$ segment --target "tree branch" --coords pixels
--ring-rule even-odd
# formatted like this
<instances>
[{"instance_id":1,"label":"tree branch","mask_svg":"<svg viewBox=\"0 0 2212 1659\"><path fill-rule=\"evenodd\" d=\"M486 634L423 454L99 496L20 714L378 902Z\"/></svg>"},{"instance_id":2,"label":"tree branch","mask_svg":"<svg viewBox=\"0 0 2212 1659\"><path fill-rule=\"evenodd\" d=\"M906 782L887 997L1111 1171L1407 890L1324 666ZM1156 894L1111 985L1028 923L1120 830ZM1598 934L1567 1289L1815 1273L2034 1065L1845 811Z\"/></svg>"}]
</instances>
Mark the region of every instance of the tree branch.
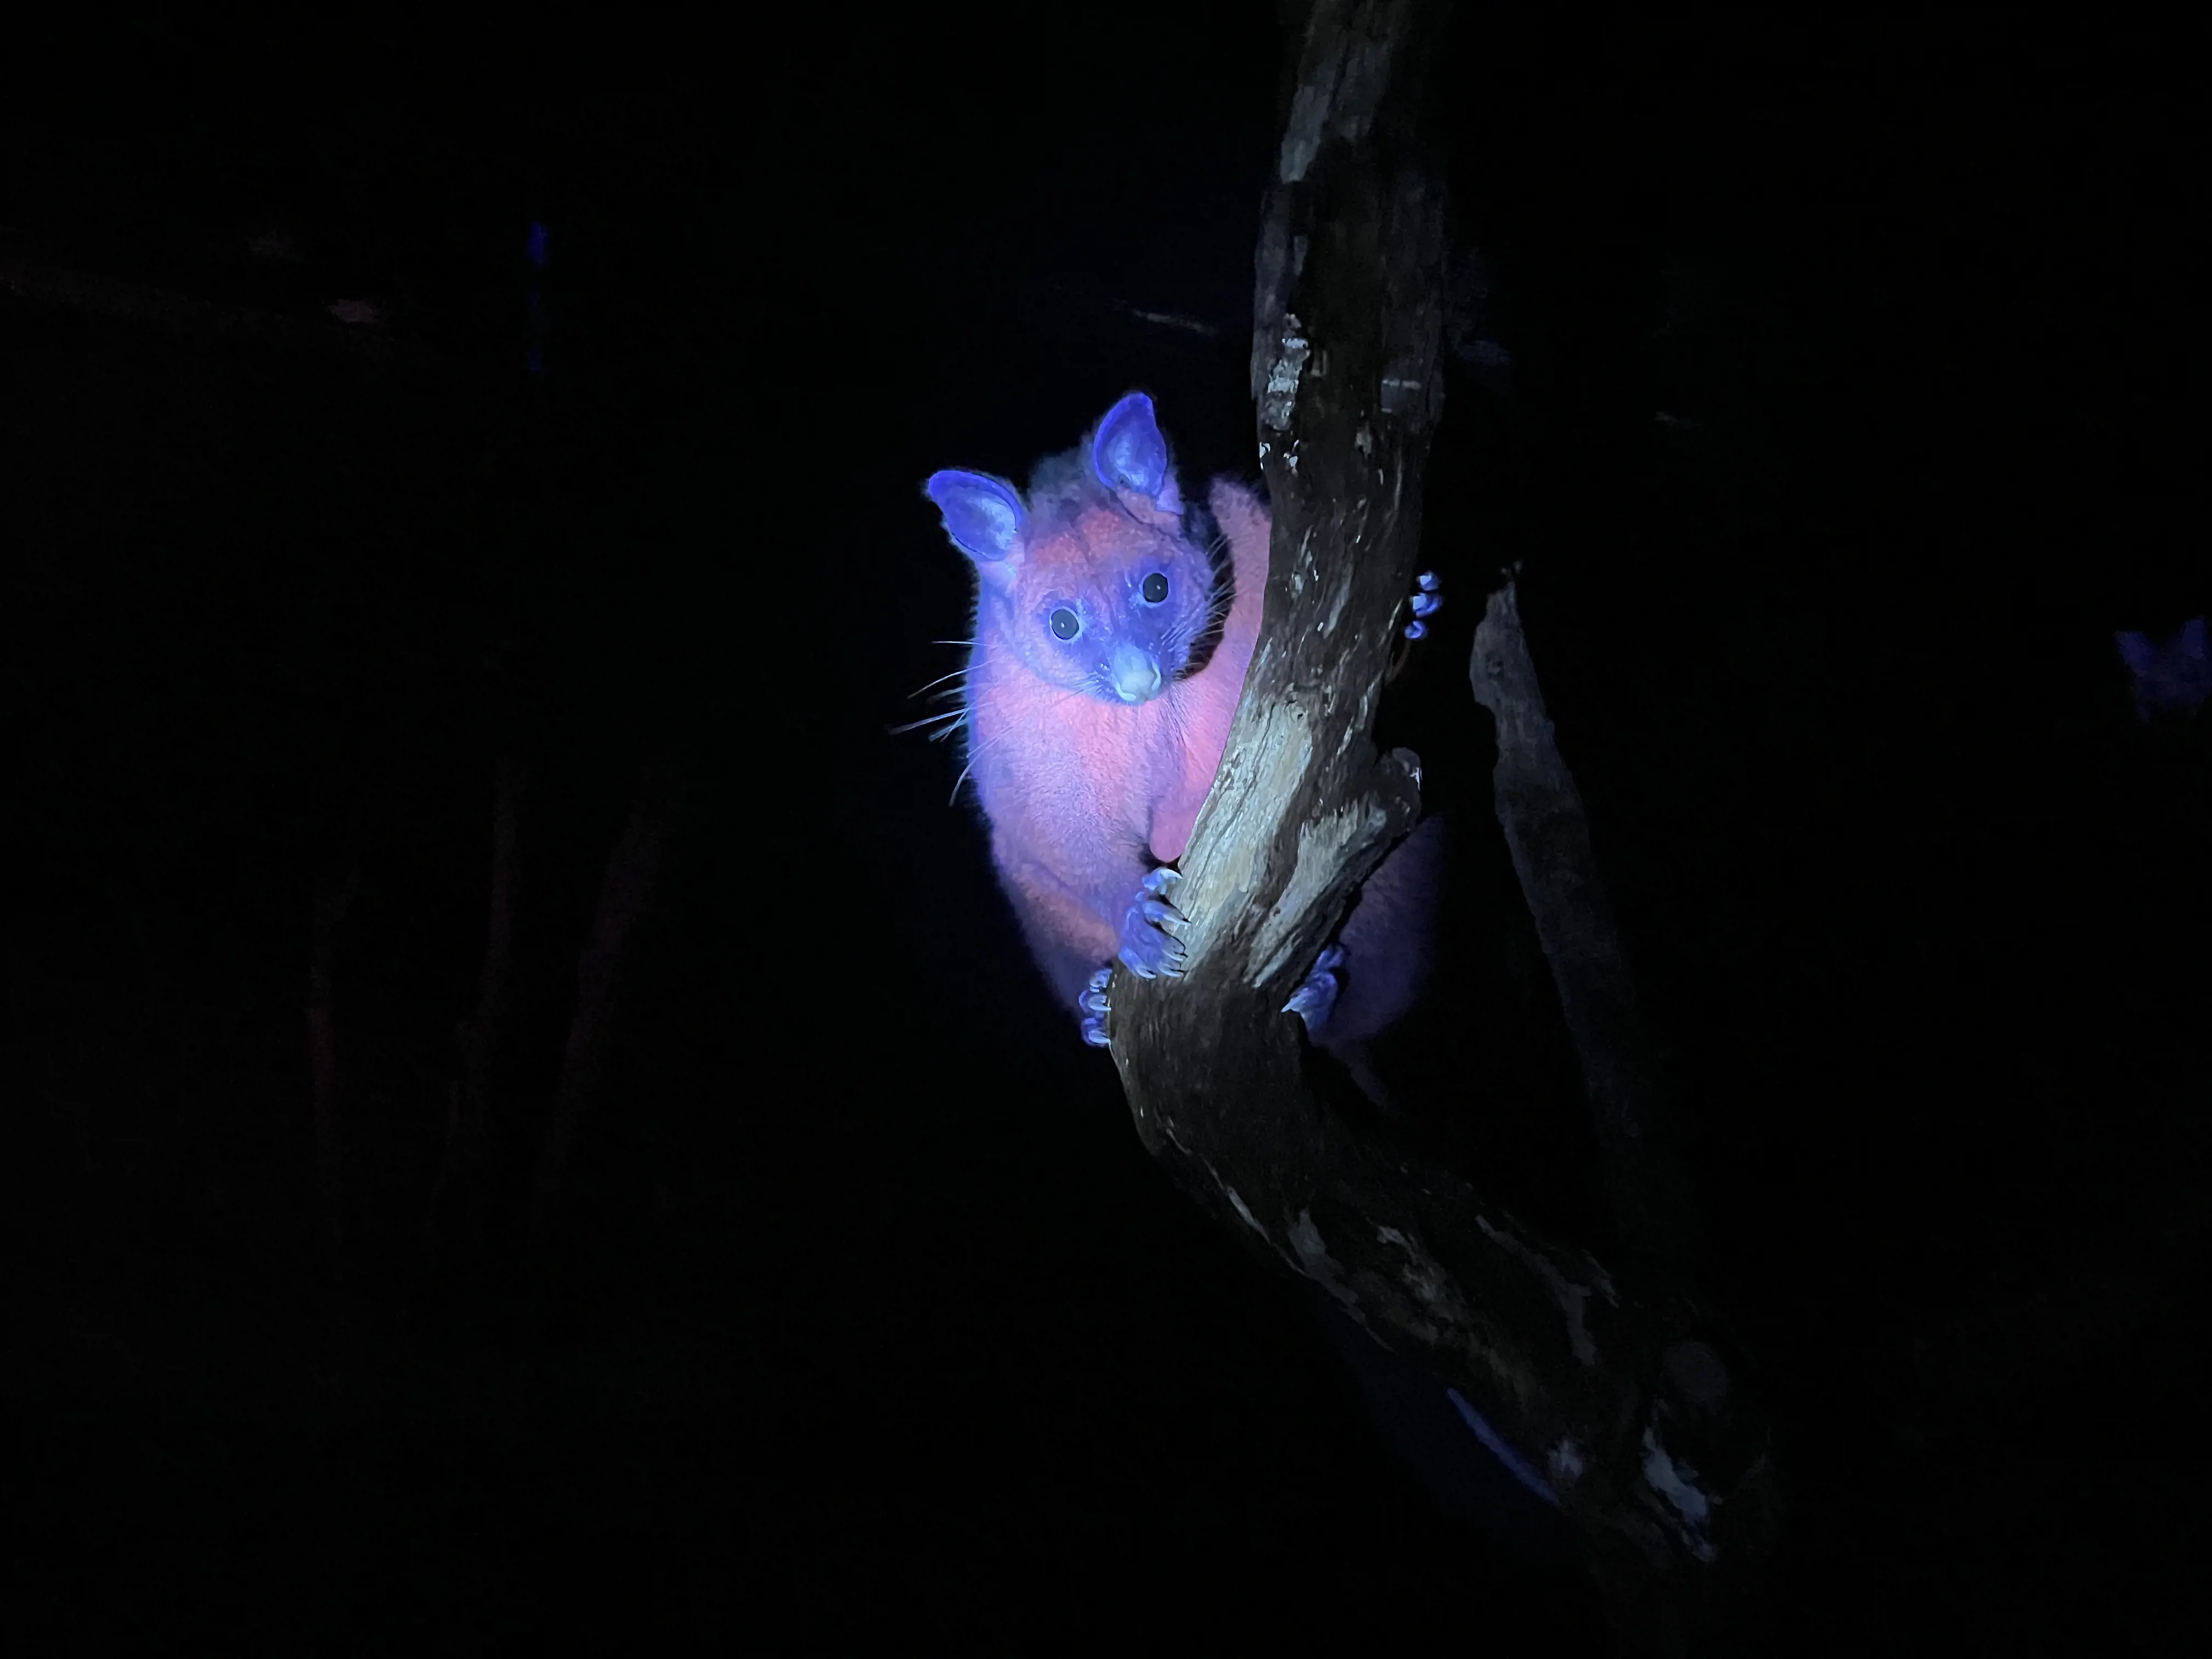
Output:
<instances>
[{"instance_id":1,"label":"tree branch","mask_svg":"<svg viewBox=\"0 0 2212 1659\"><path fill-rule=\"evenodd\" d=\"M1599 1144L1605 1157L1612 1206L1626 1246L1641 1261L1686 1272L1702 1230L1686 1177L1675 1159L1653 1057L1607 889L1594 854L1579 791L1559 750L1520 621L1516 581L1511 578L1492 599L1475 637L1469 672L1475 697L1495 719L1498 757L1493 778L1496 810L1578 1055Z\"/></svg>"},{"instance_id":2,"label":"tree branch","mask_svg":"<svg viewBox=\"0 0 2212 1659\"><path fill-rule=\"evenodd\" d=\"M1680 1626L1683 1595L1744 1540L1725 1523L1761 1510L1735 1497L1766 1477L1764 1460L1684 1456L1680 1435L1724 1413L1728 1376L1688 1297L1673 1284L1626 1288L1583 1252L1535 1237L1444 1169L1408 1154L1333 1108L1327 1073L1307 1065L1297 1020L1281 1011L1365 877L1419 813L1415 757L1373 749L1373 717L1419 548L1421 472L1440 406L1443 190L1418 132L1420 70L1434 51L1437 9L1403 0L1319 0L1307 21L1258 251L1253 382L1274 525L1263 626L1224 761L1182 866L1186 969L1179 981L1143 981L1120 971L1111 988L1111 1047L1142 1140L1200 1203L1329 1293L1373 1334L1478 1400L1578 1521L1620 1624L1663 1647ZM1626 1129L1632 1090L1609 1087L1601 1108ZM1537 836L1515 848L1540 864L1551 844Z\"/></svg>"}]
</instances>

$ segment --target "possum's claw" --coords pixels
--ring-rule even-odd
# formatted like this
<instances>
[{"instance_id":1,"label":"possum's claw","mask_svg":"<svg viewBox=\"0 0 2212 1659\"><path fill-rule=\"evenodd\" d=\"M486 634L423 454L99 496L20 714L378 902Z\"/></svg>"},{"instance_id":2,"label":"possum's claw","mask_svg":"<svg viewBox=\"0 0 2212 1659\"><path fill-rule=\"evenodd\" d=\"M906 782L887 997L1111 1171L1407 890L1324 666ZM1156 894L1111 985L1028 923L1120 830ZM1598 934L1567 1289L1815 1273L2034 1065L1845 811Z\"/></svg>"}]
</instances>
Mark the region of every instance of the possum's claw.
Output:
<instances>
[{"instance_id":1,"label":"possum's claw","mask_svg":"<svg viewBox=\"0 0 2212 1659\"><path fill-rule=\"evenodd\" d=\"M1334 1010L1341 987L1334 970L1346 961L1346 951L1340 945L1330 945L1320 955L1310 975L1285 1006L1282 1012L1297 1013L1304 1022L1310 1037L1318 1037L1326 1026Z\"/></svg>"},{"instance_id":2,"label":"possum's claw","mask_svg":"<svg viewBox=\"0 0 2212 1659\"><path fill-rule=\"evenodd\" d=\"M1093 975L1078 1000L1078 1005L1084 1016L1080 1024L1083 1039L1090 1046L1106 1047L1109 1042L1104 1031L1104 1018L1110 1012L1106 992L1111 974L1111 968L1101 968Z\"/></svg>"},{"instance_id":3,"label":"possum's claw","mask_svg":"<svg viewBox=\"0 0 2212 1659\"><path fill-rule=\"evenodd\" d=\"M1182 942L1164 930L1163 922L1181 922L1186 918L1163 896L1181 880L1180 873L1163 866L1151 872L1139 884L1124 916L1118 960L1143 978L1179 976L1186 951Z\"/></svg>"},{"instance_id":4,"label":"possum's claw","mask_svg":"<svg viewBox=\"0 0 2212 1659\"><path fill-rule=\"evenodd\" d=\"M1434 615L1443 604L1438 577L1431 571L1420 573L1417 579L1417 591L1411 596L1410 604L1414 620L1407 623L1403 631L1407 640L1420 640L1427 632L1425 619Z\"/></svg>"},{"instance_id":5,"label":"possum's claw","mask_svg":"<svg viewBox=\"0 0 2212 1659\"><path fill-rule=\"evenodd\" d=\"M1184 921L1184 916L1164 896L1182 879L1178 872L1163 866L1150 872L1139 884L1125 914L1117 959L1142 978L1179 976L1185 955L1184 945L1164 930L1163 923ZM1095 972L1077 1000L1083 1015L1081 1031L1085 1042L1099 1047L1109 1046L1103 1022L1109 1011L1107 995L1111 964Z\"/></svg>"},{"instance_id":6,"label":"possum's claw","mask_svg":"<svg viewBox=\"0 0 2212 1659\"><path fill-rule=\"evenodd\" d=\"M1110 1011L1106 994L1111 974L1111 968L1100 968L1091 978L1085 991L1078 999L1079 1008L1087 1012L1103 1016Z\"/></svg>"}]
</instances>

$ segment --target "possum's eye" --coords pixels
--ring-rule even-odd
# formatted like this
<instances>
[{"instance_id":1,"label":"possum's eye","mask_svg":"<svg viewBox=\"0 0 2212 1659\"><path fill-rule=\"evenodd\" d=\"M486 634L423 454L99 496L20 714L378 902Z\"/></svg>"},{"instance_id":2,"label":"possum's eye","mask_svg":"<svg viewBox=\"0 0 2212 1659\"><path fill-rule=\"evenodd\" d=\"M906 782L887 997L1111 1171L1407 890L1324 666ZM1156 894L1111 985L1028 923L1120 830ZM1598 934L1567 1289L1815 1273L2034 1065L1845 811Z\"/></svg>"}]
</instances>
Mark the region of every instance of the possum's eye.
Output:
<instances>
[{"instance_id":1,"label":"possum's eye","mask_svg":"<svg viewBox=\"0 0 2212 1659\"><path fill-rule=\"evenodd\" d=\"M1081 631L1080 619L1072 609L1065 606L1054 608L1048 617L1048 624L1055 637L1064 641L1074 639Z\"/></svg>"},{"instance_id":2,"label":"possum's eye","mask_svg":"<svg viewBox=\"0 0 2212 1659\"><path fill-rule=\"evenodd\" d=\"M1140 590L1145 602L1156 605L1164 602L1169 594L1170 584L1164 574L1156 571L1144 577Z\"/></svg>"}]
</instances>

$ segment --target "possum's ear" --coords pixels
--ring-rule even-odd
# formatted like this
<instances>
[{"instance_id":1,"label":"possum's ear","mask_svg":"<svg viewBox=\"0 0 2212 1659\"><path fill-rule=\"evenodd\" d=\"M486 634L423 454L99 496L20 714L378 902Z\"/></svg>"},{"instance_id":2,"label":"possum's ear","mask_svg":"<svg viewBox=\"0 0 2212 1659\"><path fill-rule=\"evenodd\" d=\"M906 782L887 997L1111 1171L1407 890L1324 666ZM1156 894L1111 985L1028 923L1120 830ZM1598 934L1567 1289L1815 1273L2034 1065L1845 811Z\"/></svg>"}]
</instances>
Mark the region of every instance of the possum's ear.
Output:
<instances>
[{"instance_id":1,"label":"possum's ear","mask_svg":"<svg viewBox=\"0 0 2212 1659\"><path fill-rule=\"evenodd\" d=\"M1004 481L988 476L956 471L940 471L928 478L925 491L942 513L945 528L953 543L987 572L1011 564L1018 565L1025 549L1028 524L1026 511L1017 491Z\"/></svg>"},{"instance_id":2,"label":"possum's ear","mask_svg":"<svg viewBox=\"0 0 2212 1659\"><path fill-rule=\"evenodd\" d=\"M1110 489L1125 490L1157 500L1170 491L1168 451L1165 440L1157 425L1152 400L1143 392L1132 392L1118 402L1102 421L1091 443L1091 462L1096 477Z\"/></svg>"},{"instance_id":3,"label":"possum's ear","mask_svg":"<svg viewBox=\"0 0 2212 1659\"><path fill-rule=\"evenodd\" d=\"M2130 672L2139 677L2149 673L2154 657L2154 648L2147 635L2139 632L2123 630L2115 633L2114 639L2120 658Z\"/></svg>"}]
</instances>

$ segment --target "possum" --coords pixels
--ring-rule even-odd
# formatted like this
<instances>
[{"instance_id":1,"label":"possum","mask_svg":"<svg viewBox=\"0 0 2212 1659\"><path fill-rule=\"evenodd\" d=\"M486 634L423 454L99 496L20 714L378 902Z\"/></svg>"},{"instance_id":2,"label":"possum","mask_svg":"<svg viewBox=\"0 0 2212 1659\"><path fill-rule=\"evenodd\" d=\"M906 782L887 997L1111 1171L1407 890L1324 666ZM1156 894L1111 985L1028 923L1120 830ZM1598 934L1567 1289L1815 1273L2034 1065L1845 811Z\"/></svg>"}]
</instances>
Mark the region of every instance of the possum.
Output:
<instances>
[{"instance_id":1,"label":"possum","mask_svg":"<svg viewBox=\"0 0 2212 1659\"><path fill-rule=\"evenodd\" d=\"M1036 963L1091 1043L1103 1045L1104 983L1114 961L1147 978L1179 973L1184 948L1166 926L1182 920L1170 896L1196 818L1217 773L1258 635L1271 528L1268 507L1253 490L1229 478L1214 479L1202 500L1185 497L1149 396L1133 392L1118 401L1077 448L1039 464L1025 492L989 474L944 470L925 484L953 544L973 562L978 594L963 708L969 749L966 770L990 830L992 860ZM1289 1006L1375 1099L1388 1102L1366 1059L1366 1043L1411 1007L1426 977L1444 830L1431 817L1385 860L1340 936ZM1425 577L1407 633L1417 639L1438 603L1433 577Z\"/></svg>"},{"instance_id":2,"label":"possum","mask_svg":"<svg viewBox=\"0 0 2212 1659\"><path fill-rule=\"evenodd\" d=\"M1221 758L1258 635L1272 523L1266 504L1234 480L1215 479L1201 501L1184 496L1148 396L1130 392L1074 450L1039 465L1026 492L988 474L939 471L925 485L953 544L974 563L978 592L961 720L970 744L966 770L989 827L993 861L1036 963L1091 1043L1103 1045L1104 984L1113 960L1146 977L1177 973L1184 948L1163 925L1180 920L1167 895ZM1394 1106L1369 1057L1369 1043L1410 1010L1428 976L1445 843L1444 818L1431 815L1392 851L1366 884L1339 935L1287 1006L1377 1107ZM1325 1312L1341 1356L1378 1421L1447 1508L1547 1559L1565 1550L1556 1495L1470 1405L1337 1314ZM1433 575L1423 575L1407 633L1418 640L1440 603Z\"/></svg>"}]
</instances>

